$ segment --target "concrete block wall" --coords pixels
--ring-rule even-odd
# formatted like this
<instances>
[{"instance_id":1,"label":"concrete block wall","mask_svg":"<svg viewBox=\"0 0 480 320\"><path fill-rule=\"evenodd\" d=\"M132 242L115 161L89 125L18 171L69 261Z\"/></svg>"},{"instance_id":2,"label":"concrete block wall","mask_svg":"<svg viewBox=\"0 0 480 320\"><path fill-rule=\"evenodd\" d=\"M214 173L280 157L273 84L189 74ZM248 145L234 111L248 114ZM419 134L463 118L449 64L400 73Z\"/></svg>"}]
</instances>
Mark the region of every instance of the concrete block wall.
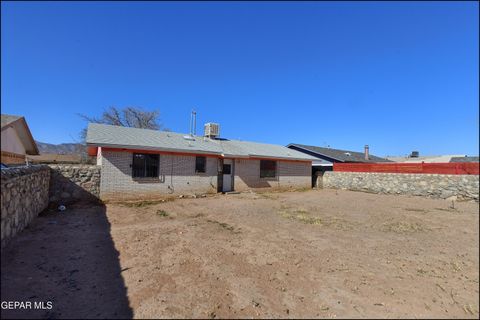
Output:
<instances>
[{"instance_id":1,"label":"concrete block wall","mask_svg":"<svg viewBox=\"0 0 480 320\"><path fill-rule=\"evenodd\" d=\"M260 178L260 160L242 159L235 159L234 178L235 191L242 191L254 188L279 187L311 187L311 164L308 162L277 161L277 176L274 178Z\"/></svg>"},{"instance_id":2,"label":"concrete block wall","mask_svg":"<svg viewBox=\"0 0 480 320\"><path fill-rule=\"evenodd\" d=\"M100 185L100 197L103 199L123 199L145 197L152 197L160 195L190 193L213 193L217 192L217 181L218 159L213 157L206 157L206 173L195 173L195 156L160 154L159 178L132 178L132 167L133 155L129 152L108 151L102 150L101 180Z\"/></svg>"},{"instance_id":3,"label":"concrete block wall","mask_svg":"<svg viewBox=\"0 0 480 320\"><path fill-rule=\"evenodd\" d=\"M1 247L3 248L9 240L22 230L42 211L48 206L49 198L49 186L50 170L48 166L40 165L36 165L28 167L17 167L1 170Z\"/></svg>"},{"instance_id":4,"label":"concrete block wall","mask_svg":"<svg viewBox=\"0 0 480 320\"><path fill-rule=\"evenodd\" d=\"M431 197L447 199L445 198L455 197L459 200L479 200L479 175L456 175L434 174L413 174L391 173L338 172L332 171L326 171L323 176L323 187L328 188L343 189L350 190L389 194L400 194Z\"/></svg>"}]
</instances>

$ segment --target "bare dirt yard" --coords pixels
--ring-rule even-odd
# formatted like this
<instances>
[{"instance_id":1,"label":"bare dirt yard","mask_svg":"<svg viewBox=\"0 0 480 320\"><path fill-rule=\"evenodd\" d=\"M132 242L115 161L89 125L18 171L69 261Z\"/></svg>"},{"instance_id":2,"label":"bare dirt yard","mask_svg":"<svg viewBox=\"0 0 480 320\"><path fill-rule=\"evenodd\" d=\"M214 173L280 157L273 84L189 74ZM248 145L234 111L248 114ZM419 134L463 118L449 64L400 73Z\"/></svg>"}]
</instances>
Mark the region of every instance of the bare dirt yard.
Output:
<instances>
[{"instance_id":1,"label":"bare dirt yard","mask_svg":"<svg viewBox=\"0 0 480 320\"><path fill-rule=\"evenodd\" d=\"M105 206L80 205L70 208L64 213L48 212L37 219L2 251L1 276L1 301L53 301L52 310L2 310L2 318L14 317L159 318L337 318L479 318L479 203L469 202L452 203L444 200L329 190L311 190L302 192L244 193L160 202L112 203Z\"/></svg>"}]
</instances>

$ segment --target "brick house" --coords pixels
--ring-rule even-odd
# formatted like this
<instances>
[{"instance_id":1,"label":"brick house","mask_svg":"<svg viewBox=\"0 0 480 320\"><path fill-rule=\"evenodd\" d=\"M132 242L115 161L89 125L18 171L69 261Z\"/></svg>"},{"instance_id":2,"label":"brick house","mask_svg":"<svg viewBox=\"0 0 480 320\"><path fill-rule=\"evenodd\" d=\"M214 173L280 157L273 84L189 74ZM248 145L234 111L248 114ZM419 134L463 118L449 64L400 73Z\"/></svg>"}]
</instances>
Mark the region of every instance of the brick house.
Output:
<instances>
[{"instance_id":1,"label":"brick house","mask_svg":"<svg viewBox=\"0 0 480 320\"><path fill-rule=\"evenodd\" d=\"M186 135L177 133L98 124L89 124L86 141L90 155L97 155L97 164L101 166L100 195L102 199L148 197L161 194L196 193L207 193L239 191L255 188L278 187L311 187L311 173L312 157L283 146L234 140L222 139L218 137L218 124L205 124L205 136Z\"/></svg>"}]
</instances>

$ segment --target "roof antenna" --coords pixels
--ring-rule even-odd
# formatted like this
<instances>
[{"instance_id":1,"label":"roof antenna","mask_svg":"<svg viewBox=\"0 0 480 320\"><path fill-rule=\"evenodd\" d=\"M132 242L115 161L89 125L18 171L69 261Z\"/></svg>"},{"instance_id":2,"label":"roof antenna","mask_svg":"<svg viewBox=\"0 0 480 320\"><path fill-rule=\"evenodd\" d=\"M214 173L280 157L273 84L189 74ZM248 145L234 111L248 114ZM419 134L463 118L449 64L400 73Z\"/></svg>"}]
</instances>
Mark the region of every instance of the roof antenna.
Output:
<instances>
[{"instance_id":1,"label":"roof antenna","mask_svg":"<svg viewBox=\"0 0 480 320\"><path fill-rule=\"evenodd\" d=\"M193 128L193 133L196 137L196 111L194 110L192 110L193 115L194 119Z\"/></svg>"},{"instance_id":2,"label":"roof antenna","mask_svg":"<svg viewBox=\"0 0 480 320\"><path fill-rule=\"evenodd\" d=\"M196 135L196 112L193 108L191 112L190 125L190 135L192 136Z\"/></svg>"}]
</instances>

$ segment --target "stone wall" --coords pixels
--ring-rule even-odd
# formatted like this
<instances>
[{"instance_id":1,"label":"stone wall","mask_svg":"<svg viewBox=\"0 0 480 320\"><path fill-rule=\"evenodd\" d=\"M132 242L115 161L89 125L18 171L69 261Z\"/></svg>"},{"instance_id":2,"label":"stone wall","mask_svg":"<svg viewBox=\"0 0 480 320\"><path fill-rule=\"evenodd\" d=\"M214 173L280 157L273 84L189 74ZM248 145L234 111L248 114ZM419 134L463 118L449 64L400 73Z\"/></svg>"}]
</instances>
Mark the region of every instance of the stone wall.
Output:
<instances>
[{"instance_id":1,"label":"stone wall","mask_svg":"<svg viewBox=\"0 0 480 320\"><path fill-rule=\"evenodd\" d=\"M55 205L62 204L66 205L74 202L86 200L87 201L98 200L100 192L100 181L101 177L100 172L100 166L92 165L66 164L62 165L50 165L51 172L50 179L50 188L49 199L51 203Z\"/></svg>"},{"instance_id":2,"label":"stone wall","mask_svg":"<svg viewBox=\"0 0 480 320\"><path fill-rule=\"evenodd\" d=\"M23 229L42 211L48 206L49 183L50 173L48 166L40 165L35 165L28 167L15 167L1 170L1 247L3 248L10 239Z\"/></svg>"},{"instance_id":3,"label":"stone wall","mask_svg":"<svg viewBox=\"0 0 480 320\"><path fill-rule=\"evenodd\" d=\"M330 171L323 174L323 184L324 188L332 188L390 194L402 194L445 199L451 197L455 197L459 200L479 200L479 175L454 175L432 174L409 174L387 173L373 173L341 172Z\"/></svg>"}]
</instances>

